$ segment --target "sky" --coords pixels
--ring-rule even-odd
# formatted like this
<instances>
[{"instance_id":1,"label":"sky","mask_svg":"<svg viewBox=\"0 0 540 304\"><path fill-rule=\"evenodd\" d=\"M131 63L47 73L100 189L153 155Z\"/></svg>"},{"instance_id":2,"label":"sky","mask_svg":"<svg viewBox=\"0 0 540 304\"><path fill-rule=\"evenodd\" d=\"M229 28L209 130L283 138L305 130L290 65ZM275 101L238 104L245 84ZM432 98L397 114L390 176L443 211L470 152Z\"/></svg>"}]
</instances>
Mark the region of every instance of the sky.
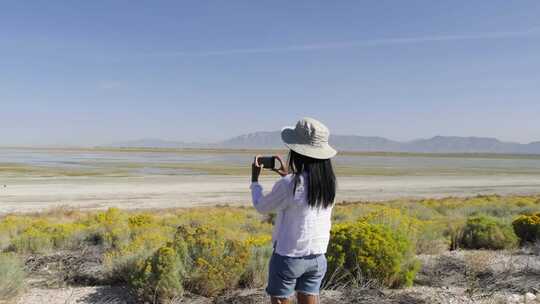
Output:
<instances>
[{"instance_id":1,"label":"sky","mask_svg":"<svg viewBox=\"0 0 540 304\"><path fill-rule=\"evenodd\" d=\"M120 1L7 1L0 2L0 145L97 145L142 138L208 142L256 131L277 130L307 115L323 121L333 133L385 137L396 140L409 140L439 135L496 137L502 140L526 143L540 139L540 0L434 1L430 0L386 1Z\"/></svg>"}]
</instances>

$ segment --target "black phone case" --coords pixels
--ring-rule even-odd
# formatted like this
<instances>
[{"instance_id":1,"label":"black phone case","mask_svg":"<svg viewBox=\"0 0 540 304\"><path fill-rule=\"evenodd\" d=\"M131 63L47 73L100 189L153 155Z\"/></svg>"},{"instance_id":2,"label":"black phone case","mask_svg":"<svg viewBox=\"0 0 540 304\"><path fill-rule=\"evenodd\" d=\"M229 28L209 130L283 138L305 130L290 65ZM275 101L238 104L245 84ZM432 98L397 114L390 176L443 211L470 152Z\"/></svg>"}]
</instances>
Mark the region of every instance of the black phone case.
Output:
<instances>
[{"instance_id":1,"label":"black phone case","mask_svg":"<svg viewBox=\"0 0 540 304\"><path fill-rule=\"evenodd\" d=\"M275 167L275 157L262 157L258 159L259 165L263 165L263 168L270 169L274 169Z\"/></svg>"}]
</instances>

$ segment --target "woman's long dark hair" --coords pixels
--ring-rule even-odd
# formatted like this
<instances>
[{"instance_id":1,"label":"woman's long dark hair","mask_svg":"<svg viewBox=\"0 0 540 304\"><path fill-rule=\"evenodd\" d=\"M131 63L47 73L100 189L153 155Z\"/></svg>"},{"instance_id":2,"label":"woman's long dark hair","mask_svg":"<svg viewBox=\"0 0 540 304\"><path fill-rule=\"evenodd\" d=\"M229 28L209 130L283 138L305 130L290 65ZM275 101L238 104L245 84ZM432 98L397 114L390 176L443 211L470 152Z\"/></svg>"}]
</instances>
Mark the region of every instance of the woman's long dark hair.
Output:
<instances>
[{"instance_id":1,"label":"woman's long dark hair","mask_svg":"<svg viewBox=\"0 0 540 304\"><path fill-rule=\"evenodd\" d=\"M305 178L304 182L308 192L307 199L309 206L317 208L321 207L326 208L332 205L335 199L336 187L336 180L331 161L330 159L316 159L302 155L291 150L290 150L288 158L290 172L294 175L294 191L295 191L300 180L300 176L305 173Z\"/></svg>"}]
</instances>

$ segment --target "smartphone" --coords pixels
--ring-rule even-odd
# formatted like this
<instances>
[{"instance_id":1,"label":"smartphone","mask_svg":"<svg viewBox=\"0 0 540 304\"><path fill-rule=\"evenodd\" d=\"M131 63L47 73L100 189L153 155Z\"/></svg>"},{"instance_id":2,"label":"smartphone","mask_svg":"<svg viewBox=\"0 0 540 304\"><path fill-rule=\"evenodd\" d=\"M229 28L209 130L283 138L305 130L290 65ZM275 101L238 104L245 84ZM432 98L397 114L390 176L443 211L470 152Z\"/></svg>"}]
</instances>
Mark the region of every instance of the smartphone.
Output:
<instances>
[{"instance_id":1,"label":"smartphone","mask_svg":"<svg viewBox=\"0 0 540 304\"><path fill-rule=\"evenodd\" d=\"M276 157L274 156L266 156L262 157L259 157L258 160L258 165L260 166L262 165L264 169L274 169L275 167L276 161Z\"/></svg>"}]
</instances>

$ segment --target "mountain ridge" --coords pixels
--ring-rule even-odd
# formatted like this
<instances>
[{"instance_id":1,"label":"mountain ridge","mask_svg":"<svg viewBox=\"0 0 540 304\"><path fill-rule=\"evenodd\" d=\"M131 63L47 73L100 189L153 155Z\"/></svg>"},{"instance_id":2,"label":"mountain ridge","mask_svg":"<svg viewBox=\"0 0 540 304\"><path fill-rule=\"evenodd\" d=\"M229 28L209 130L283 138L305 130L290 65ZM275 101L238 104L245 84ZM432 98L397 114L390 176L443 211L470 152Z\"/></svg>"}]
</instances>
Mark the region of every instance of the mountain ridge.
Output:
<instances>
[{"instance_id":1,"label":"mountain ridge","mask_svg":"<svg viewBox=\"0 0 540 304\"><path fill-rule=\"evenodd\" d=\"M536 141L526 144L502 141L496 138L472 136L465 137L436 135L430 138L424 138L408 141L397 141L378 136L342 135L332 135L329 143L339 150L344 151L375 152L399 152L422 153L488 153L511 154L540 154L540 141ZM157 148L215 148L248 149L256 148L261 149L271 149L284 148L280 135L280 131L260 131L240 135L224 140L213 143L200 143L164 140L153 138L149 138L106 145L112 147L134 147Z\"/></svg>"}]
</instances>

